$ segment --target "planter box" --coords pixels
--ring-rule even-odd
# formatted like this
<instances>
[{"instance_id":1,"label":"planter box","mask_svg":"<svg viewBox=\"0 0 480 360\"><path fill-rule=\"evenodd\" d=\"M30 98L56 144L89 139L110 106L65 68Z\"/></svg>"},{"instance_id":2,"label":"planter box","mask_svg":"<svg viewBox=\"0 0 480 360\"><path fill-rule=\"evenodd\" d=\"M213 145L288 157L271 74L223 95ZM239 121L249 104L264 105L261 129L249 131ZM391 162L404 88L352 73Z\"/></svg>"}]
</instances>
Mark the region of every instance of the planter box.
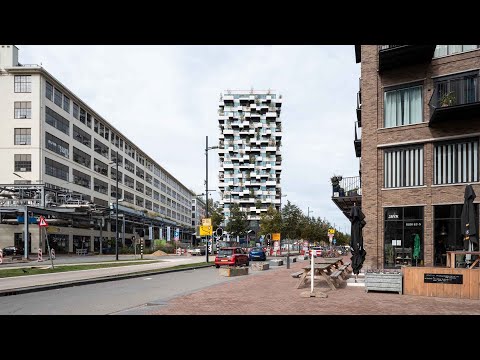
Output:
<instances>
[{"instance_id":1,"label":"planter box","mask_svg":"<svg viewBox=\"0 0 480 360\"><path fill-rule=\"evenodd\" d=\"M367 292L371 290L376 291L386 291L397 292L402 295L403 290L402 277L402 273L384 272L366 272L365 275L365 291Z\"/></svg>"},{"instance_id":2,"label":"planter box","mask_svg":"<svg viewBox=\"0 0 480 360\"><path fill-rule=\"evenodd\" d=\"M236 268L223 267L219 268L219 274L222 276L231 277L235 276L248 275L248 269L247 267L237 268Z\"/></svg>"},{"instance_id":3,"label":"planter box","mask_svg":"<svg viewBox=\"0 0 480 360\"><path fill-rule=\"evenodd\" d=\"M259 271L268 270L269 268L269 264L264 262L260 262L262 263L252 263L251 267L252 271Z\"/></svg>"}]
</instances>

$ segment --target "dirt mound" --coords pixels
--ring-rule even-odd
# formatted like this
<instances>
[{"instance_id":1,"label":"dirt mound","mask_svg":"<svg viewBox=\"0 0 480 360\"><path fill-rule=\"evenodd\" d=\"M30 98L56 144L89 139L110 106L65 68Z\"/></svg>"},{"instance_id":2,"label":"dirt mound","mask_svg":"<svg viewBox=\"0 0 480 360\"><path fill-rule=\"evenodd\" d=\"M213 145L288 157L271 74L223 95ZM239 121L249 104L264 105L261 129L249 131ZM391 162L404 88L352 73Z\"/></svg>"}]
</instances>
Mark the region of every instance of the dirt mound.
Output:
<instances>
[{"instance_id":1,"label":"dirt mound","mask_svg":"<svg viewBox=\"0 0 480 360\"><path fill-rule=\"evenodd\" d=\"M167 255L167 253L163 251L159 250L158 250L154 252L150 255L157 256L162 256Z\"/></svg>"}]
</instances>

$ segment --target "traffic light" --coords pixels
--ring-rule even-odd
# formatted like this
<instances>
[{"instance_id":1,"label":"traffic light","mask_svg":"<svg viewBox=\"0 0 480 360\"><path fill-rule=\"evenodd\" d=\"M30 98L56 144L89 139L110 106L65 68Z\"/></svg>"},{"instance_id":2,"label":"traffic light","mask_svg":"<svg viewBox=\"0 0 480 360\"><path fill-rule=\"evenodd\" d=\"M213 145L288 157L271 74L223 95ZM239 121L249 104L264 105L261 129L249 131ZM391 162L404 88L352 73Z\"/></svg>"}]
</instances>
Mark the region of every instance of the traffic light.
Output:
<instances>
[{"instance_id":1,"label":"traffic light","mask_svg":"<svg viewBox=\"0 0 480 360\"><path fill-rule=\"evenodd\" d=\"M219 237L221 237L223 233L223 229L220 227L216 229L216 235Z\"/></svg>"},{"instance_id":2,"label":"traffic light","mask_svg":"<svg viewBox=\"0 0 480 360\"><path fill-rule=\"evenodd\" d=\"M271 234L267 234L266 236L267 242L267 246L269 246L270 248L271 244Z\"/></svg>"}]
</instances>

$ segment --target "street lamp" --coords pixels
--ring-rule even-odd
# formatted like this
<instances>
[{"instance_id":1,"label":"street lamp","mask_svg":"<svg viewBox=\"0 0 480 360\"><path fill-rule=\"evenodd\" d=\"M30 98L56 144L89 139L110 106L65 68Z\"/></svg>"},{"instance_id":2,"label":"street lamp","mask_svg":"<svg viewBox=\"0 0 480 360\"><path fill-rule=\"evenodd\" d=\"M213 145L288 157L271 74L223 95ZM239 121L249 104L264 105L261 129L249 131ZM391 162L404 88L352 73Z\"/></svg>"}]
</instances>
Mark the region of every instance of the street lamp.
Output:
<instances>
[{"instance_id":1,"label":"street lamp","mask_svg":"<svg viewBox=\"0 0 480 360\"><path fill-rule=\"evenodd\" d=\"M118 163L119 155L117 151L116 156L115 162L116 168L116 193L115 191L116 199L116 228L115 243L115 247L116 261L120 260L119 259L118 254L118 239L119 235L118 228L118 210L119 194L119 190L118 185L119 187ZM110 163L111 166L114 163Z\"/></svg>"},{"instance_id":2,"label":"street lamp","mask_svg":"<svg viewBox=\"0 0 480 360\"><path fill-rule=\"evenodd\" d=\"M313 212L313 210L309 210L309 206L308 208L308 213L307 217L310 218L309 214L312 212Z\"/></svg>"},{"instance_id":3,"label":"street lamp","mask_svg":"<svg viewBox=\"0 0 480 360\"><path fill-rule=\"evenodd\" d=\"M287 251L286 266L288 270L290 268L289 247L289 241L287 241ZM282 225L283 225L282 208L282 197L287 197L287 195L281 195L280 198L280 214L282 221Z\"/></svg>"},{"instance_id":4,"label":"street lamp","mask_svg":"<svg viewBox=\"0 0 480 360\"><path fill-rule=\"evenodd\" d=\"M216 146L208 147L208 136L206 136L206 146L205 150L206 162L206 174L205 187L206 207L206 218L208 218L208 169L208 151L213 149L217 149L220 147ZM208 237L207 235L206 254L206 261L208 264L209 260L208 243Z\"/></svg>"}]
</instances>

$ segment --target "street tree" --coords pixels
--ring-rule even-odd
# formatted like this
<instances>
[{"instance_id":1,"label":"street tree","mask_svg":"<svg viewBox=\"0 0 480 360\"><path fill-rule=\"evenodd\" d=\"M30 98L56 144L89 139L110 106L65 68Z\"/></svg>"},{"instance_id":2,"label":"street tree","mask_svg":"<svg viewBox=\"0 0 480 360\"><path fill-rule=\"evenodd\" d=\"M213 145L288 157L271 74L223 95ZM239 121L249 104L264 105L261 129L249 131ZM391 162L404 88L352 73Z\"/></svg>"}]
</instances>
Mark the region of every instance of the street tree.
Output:
<instances>
[{"instance_id":1,"label":"street tree","mask_svg":"<svg viewBox=\"0 0 480 360\"><path fill-rule=\"evenodd\" d=\"M230 209L230 216L225 230L230 234L234 236L239 236L246 235L249 227L247 216L245 212L240 209L239 204L233 204Z\"/></svg>"},{"instance_id":2,"label":"street tree","mask_svg":"<svg viewBox=\"0 0 480 360\"><path fill-rule=\"evenodd\" d=\"M211 218L212 224L213 229L217 229L224 220L223 209L220 205L218 201L213 202L213 199L208 199L209 205L209 217Z\"/></svg>"},{"instance_id":3,"label":"street tree","mask_svg":"<svg viewBox=\"0 0 480 360\"><path fill-rule=\"evenodd\" d=\"M280 213L271 205L268 208L266 213L262 213L260 217L260 234L264 235L269 234L276 233L280 233L282 229L282 221Z\"/></svg>"}]
</instances>

